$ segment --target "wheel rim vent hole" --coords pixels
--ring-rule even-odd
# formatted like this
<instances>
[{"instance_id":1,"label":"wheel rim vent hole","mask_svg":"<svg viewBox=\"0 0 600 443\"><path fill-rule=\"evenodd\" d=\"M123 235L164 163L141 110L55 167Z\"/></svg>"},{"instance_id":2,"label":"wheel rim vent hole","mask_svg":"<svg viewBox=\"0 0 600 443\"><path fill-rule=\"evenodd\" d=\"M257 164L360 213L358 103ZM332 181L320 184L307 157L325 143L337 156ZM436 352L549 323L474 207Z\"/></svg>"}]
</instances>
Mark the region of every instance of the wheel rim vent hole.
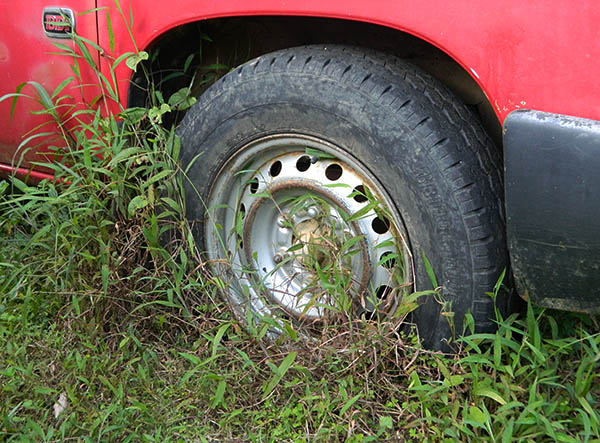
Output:
<instances>
[{"instance_id":1,"label":"wheel rim vent hole","mask_svg":"<svg viewBox=\"0 0 600 443\"><path fill-rule=\"evenodd\" d=\"M250 184L250 191L253 195L254 194L257 192L259 185L258 180L256 179L252 179L249 184Z\"/></svg>"},{"instance_id":2,"label":"wheel rim vent hole","mask_svg":"<svg viewBox=\"0 0 600 443\"><path fill-rule=\"evenodd\" d=\"M366 189L364 185L359 185L354 188L353 193L354 194L353 198L356 202L361 203L368 201Z\"/></svg>"},{"instance_id":3,"label":"wheel rim vent hole","mask_svg":"<svg viewBox=\"0 0 600 443\"><path fill-rule=\"evenodd\" d=\"M387 298L392 292L392 288L386 285L382 285L378 287L375 295L379 300L383 300Z\"/></svg>"},{"instance_id":4,"label":"wheel rim vent hole","mask_svg":"<svg viewBox=\"0 0 600 443\"><path fill-rule=\"evenodd\" d=\"M383 253L380 257L380 261L383 267L389 270L389 269L393 269L396 265L397 261L396 256L393 252L389 251Z\"/></svg>"},{"instance_id":5,"label":"wheel rim vent hole","mask_svg":"<svg viewBox=\"0 0 600 443\"><path fill-rule=\"evenodd\" d=\"M378 216L378 217L374 218L371 225L374 232L378 234L383 234L389 231L390 227L390 222L386 217L382 217Z\"/></svg>"},{"instance_id":6,"label":"wheel rim vent hole","mask_svg":"<svg viewBox=\"0 0 600 443\"><path fill-rule=\"evenodd\" d=\"M331 181L335 181L339 179L342 175L343 171L342 167L339 165L334 163L334 164L329 165L326 169L325 173L327 178Z\"/></svg>"},{"instance_id":7,"label":"wheel rim vent hole","mask_svg":"<svg viewBox=\"0 0 600 443\"><path fill-rule=\"evenodd\" d=\"M309 156L303 156L298 159L296 163L296 167L299 171L303 172L309 169L309 168L311 164L311 160Z\"/></svg>"},{"instance_id":8,"label":"wheel rim vent hole","mask_svg":"<svg viewBox=\"0 0 600 443\"><path fill-rule=\"evenodd\" d=\"M274 177L278 176L280 173L282 169L282 163L279 161L275 161L271 166L269 171L271 176Z\"/></svg>"},{"instance_id":9,"label":"wheel rim vent hole","mask_svg":"<svg viewBox=\"0 0 600 443\"><path fill-rule=\"evenodd\" d=\"M242 204L241 202L239 211L243 220L244 217L245 219L246 212L246 208L243 202Z\"/></svg>"}]
</instances>

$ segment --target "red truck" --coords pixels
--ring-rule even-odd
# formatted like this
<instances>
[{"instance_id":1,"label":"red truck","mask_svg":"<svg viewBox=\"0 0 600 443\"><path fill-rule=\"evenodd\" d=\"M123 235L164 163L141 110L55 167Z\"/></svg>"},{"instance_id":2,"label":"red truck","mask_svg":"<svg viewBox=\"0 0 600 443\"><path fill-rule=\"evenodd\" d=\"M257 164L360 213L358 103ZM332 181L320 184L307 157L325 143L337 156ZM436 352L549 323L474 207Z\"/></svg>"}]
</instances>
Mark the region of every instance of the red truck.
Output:
<instances>
[{"instance_id":1,"label":"red truck","mask_svg":"<svg viewBox=\"0 0 600 443\"><path fill-rule=\"evenodd\" d=\"M190 54L202 52L204 66L231 68L208 89L197 87L198 100L180 124L183 166L188 172L186 191L187 213L199 246L213 263L229 262L226 269L213 265L213 272L228 274L231 282L226 294L237 313L280 314L295 322L314 324L326 319L328 302L309 289L316 269L332 268L337 256L345 264L340 275L365 315L392 309L407 290L422 290L437 284L457 322L469 310L482 330L492 327L493 301L487 294L509 262L517 292L542 306L598 313L597 292L600 285L600 84L600 3L585 0L575 3L552 0L483 2L423 0L375 1L349 0L256 0L145 2L138 0L74 0L49 4L38 1L4 3L0 44L0 95L12 93L24 80L36 81L52 92L71 72L71 60L58 54L54 42L70 45L75 32L102 48L93 54L101 71L108 77L114 59L126 52L155 54L148 65L167 93L174 89L168 73L182 71ZM11 118L11 102L0 102L0 171L42 179L52 177L34 165L42 153L27 149L26 135L45 121L34 102L19 101ZM439 298L429 297L413 315L426 344L435 346L450 333ZM144 79L123 63L115 71L121 107L144 105ZM69 91L84 103L97 93L88 86ZM208 73L200 65L193 75L176 77L189 83ZM81 83L94 84L93 72L81 65Z\"/></svg>"}]
</instances>

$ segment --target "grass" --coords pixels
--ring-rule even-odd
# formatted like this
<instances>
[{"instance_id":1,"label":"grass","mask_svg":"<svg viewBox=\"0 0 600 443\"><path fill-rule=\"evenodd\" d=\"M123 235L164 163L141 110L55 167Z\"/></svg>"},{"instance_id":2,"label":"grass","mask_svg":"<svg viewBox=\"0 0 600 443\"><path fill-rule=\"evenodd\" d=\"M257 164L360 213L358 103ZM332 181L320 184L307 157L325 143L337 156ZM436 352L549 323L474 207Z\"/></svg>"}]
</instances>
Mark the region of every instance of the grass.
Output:
<instances>
[{"instance_id":1,"label":"grass","mask_svg":"<svg viewBox=\"0 0 600 443\"><path fill-rule=\"evenodd\" d=\"M580 314L546 311L529 305L526 312L503 318L497 313L498 331L494 334L474 334L468 317L456 356L422 350L414 332L388 327L385 320L366 322L359 328L340 327L321 341L305 342L291 326L275 342L262 340L271 325L267 321L246 327L233 317L218 295L224 283L208 274L182 218L181 186L177 163L179 143L174 131L161 127L162 117L192 104L182 91L165 102L159 94L150 109L123 110L120 117L102 116L91 109L73 112L56 94L41 97L53 119L77 119L77 129L68 137L60 134L53 144L60 161L51 165L58 179L33 186L14 178L0 182L0 343L0 441L52 441L72 439L87 441L383 441L600 441L599 389L600 331L597 318ZM144 56L133 54L123 59L134 69ZM503 297L501 281L491 297ZM85 43L76 39L85 60Z\"/></svg>"},{"instance_id":2,"label":"grass","mask_svg":"<svg viewBox=\"0 0 600 443\"><path fill-rule=\"evenodd\" d=\"M454 357L421 350L414 335L395 335L375 325L351 339L342 332L329 342L310 345L287 336L272 344L260 341L261 327L253 333L245 330L215 298L216 286L186 275L181 282L183 304L176 298L177 274L150 261L131 270L134 279L121 275L118 267L109 266L108 286L103 287L102 260L91 260L85 269L80 263L69 272L66 258L73 264L74 251L66 246L57 249L56 235L68 233L78 214L54 200L73 193L90 198L87 188L69 186L47 201L38 202L42 190L31 191L50 229L41 235L26 219L15 223L11 215L28 200L22 191L4 196L3 206L11 208L0 218L2 230L0 280L0 338L5 345L0 350L0 439L48 441L76 438L88 441L287 440L310 441L442 440L535 441L593 441L598 439L598 369L600 336L596 319L582 315L538 310L529 306L526 315L499 319L498 333L466 335L461 352ZM147 241L130 225L127 229L129 241L116 242L116 232L103 240L111 257L122 255L121 244L149 255ZM67 396L67 407L56 419L53 410L62 392ZM115 221L98 218L100 226ZM93 248L88 243L83 263Z\"/></svg>"}]
</instances>

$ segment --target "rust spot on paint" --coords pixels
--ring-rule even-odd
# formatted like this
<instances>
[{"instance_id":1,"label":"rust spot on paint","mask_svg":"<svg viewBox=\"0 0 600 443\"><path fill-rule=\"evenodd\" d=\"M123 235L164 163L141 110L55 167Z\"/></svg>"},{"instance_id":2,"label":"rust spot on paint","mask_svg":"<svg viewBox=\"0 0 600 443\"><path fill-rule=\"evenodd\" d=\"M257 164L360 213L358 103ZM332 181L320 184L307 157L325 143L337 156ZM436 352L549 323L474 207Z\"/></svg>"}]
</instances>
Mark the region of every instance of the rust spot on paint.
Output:
<instances>
[{"instance_id":1,"label":"rust spot on paint","mask_svg":"<svg viewBox=\"0 0 600 443\"><path fill-rule=\"evenodd\" d=\"M0 62L7 62L9 59L9 52L8 48L6 44L2 42L0 42Z\"/></svg>"}]
</instances>

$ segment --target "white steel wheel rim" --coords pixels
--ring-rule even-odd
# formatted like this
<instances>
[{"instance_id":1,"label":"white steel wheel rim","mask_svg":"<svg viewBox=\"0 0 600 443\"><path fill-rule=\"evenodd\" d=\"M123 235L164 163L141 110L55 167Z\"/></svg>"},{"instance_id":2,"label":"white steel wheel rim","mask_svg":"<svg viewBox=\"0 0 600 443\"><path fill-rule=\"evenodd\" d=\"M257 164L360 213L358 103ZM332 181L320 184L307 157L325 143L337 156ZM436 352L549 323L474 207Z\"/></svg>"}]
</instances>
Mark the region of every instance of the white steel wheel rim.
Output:
<instances>
[{"instance_id":1,"label":"white steel wheel rim","mask_svg":"<svg viewBox=\"0 0 600 443\"><path fill-rule=\"evenodd\" d=\"M206 252L213 272L226 283L226 295L238 317L247 318L249 313L276 318L288 318L295 322L315 325L349 310L369 317L381 313L393 313L403 295L412 289L414 270L412 257L401 218L383 187L374 175L342 149L324 140L300 134L279 134L263 137L248 143L231 156L218 173L209 194L204 226Z\"/></svg>"}]
</instances>

